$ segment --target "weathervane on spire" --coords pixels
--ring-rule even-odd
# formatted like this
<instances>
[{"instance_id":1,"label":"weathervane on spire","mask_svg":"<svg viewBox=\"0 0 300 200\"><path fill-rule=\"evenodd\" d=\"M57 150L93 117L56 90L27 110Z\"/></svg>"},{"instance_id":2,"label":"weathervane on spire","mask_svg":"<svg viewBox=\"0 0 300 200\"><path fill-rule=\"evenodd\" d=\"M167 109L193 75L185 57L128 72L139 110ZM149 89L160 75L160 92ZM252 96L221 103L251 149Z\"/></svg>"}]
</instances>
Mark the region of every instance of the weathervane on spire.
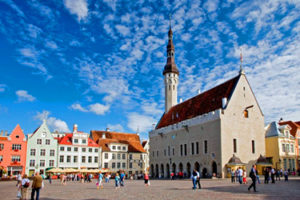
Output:
<instances>
[{"instance_id":1,"label":"weathervane on spire","mask_svg":"<svg viewBox=\"0 0 300 200\"><path fill-rule=\"evenodd\" d=\"M243 63L243 58L242 51L242 47L240 47L240 74L244 74Z\"/></svg>"}]
</instances>

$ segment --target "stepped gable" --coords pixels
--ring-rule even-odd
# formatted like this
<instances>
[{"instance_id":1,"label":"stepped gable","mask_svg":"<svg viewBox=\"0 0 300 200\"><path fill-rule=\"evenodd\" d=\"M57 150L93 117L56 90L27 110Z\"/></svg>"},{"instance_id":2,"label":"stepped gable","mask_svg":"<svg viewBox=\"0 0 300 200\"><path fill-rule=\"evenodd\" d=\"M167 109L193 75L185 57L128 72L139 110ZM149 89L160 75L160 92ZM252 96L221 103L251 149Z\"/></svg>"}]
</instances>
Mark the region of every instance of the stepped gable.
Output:
<instances>
[{"instance_id":1,"label":"stepped gable","mask_svg":"<svg viewBox=\"0 0 300 200\"><path fill-rule=\"evenodd\" d=\"M138 134L123 133L107 131L100 131L92 130L91 132L91 136L94 141L101 147L102 147L102 151L110 151L109 147L107 146L111 143L118 143L127 144L128 146L128 152L133 152L144 153L146 152L140 142L140 138ZM105 134L105 138L103 138L102 134Z\"/></svg>"},{"instance_id":2,"label":"stepped gable","mask_svg":"<svg viewBox=\"0 0 300 200\"><path fill-rule=\"evenodd\" d=\"M227 98L227 103L229 100L241 75L239 75L228 81L224 83L215 87L196 96L181 103L174 106L166 113L164 113L156 127L157 129L178 123L185 120L190 119L203 114L222 108L222 98Z\"/></svg>"},{"instance_id":3,"label":"stepped gable","mask_svg":"<svg viewBox=\"0 0 300 200\"><path fill-rule=\"evenodd\" d=\"M73 145L72 141L73 133L66 133L65 136L64 136L60 138L58 138L58 141L59 145ZM88 138L88 146L91 147L98 147L97 143L95 142L90 138Z\"/></svg>"}]
</instances>

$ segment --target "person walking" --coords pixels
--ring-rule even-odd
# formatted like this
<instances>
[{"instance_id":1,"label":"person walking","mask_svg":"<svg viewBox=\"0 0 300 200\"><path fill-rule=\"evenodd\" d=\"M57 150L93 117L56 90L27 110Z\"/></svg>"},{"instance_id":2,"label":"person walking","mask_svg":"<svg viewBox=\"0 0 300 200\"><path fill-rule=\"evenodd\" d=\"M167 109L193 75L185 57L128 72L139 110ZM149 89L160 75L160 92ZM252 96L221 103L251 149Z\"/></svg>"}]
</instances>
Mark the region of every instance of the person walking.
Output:
<instances>
[{"instance_id":1,"label":"person walking","mask_svg":"<svg viewBox=\"0 0 300 200\"><path fill-rule=\"evenodd\" d=\"M276 177L276 181L278 181L279 180L280 182L280 172L277 168L275 173Z\"/></svg>"},{"instance_id":2,"label":"person walking","mask_svg":"<svg viewBox=\"0 0 300 200\"><path fill-rule=\"evenodd\" d=\"M288 182L288 171L286 170L285 169L284 174L285 182Z\"/></svg>"},{"instance_id":3,"label":"person walking","mask_svg":"<svg viewBox=\"0 0 300 200\"><path fill-rule=\"evenodd\" d=\"M145 186L149 186L149 176L147 172L145 172L144 176L144 180Z\"/></svg>"},{"instance_id":4,"label":"person walking","mask_svg":"<svg viewBox=\"0 0 300 200\"><path fill-rule=\"evenodd\" d=\"M115 178L115 189L117 189L121 186L119 186L120 181L120 177L118 173L116 173Z\"/></svg>"},{"instance_id":5,"label":"person walking","mask_svg":"<svg viewBox=\"0 0 300 200\"><path fill-rule=\"evenodd\" d=\"M256 187L256 165L253 165L252 167L249 175L252 181L251 185L248 187L248 191L250 191L250 190L253 186L254 192L257 192Z\"/></svg>"},{"instance_id":6,"label":"person walking","mask_svg":"<svg viewBox=\"0 0 300 200\"><path fill-rule=\"evenodd\" d=\"M239 183L242 184L243 171L241 167L239 167L238 174L239 179Z\"/></svg>"},{"instance_id":7,"label":"person walking","mask_svg":"<svg viewBox=\"0 0 300 200\"><path fill-rule=\"evenodd\" d=\"M31 200L34 200L35 194L36 192L36 200L39 200L40 188L41 190L43 180L41 176L40 177L39 172L36 172L35 176L34 176L32 185Z\"/></svg>"},{"instance_id":8,"label":"person walking","mask_svg":"<svg viewBox=\"0 0 300 200\"><path fill-rule=\"evenodd\" d=\"M17 175L16 180L17 178L17 182L16 186L19 187L20 183L21 185L22 177L20 171Z\"/></svg>"},{"instance_id":9,"label":"person walking","mask_svg":"<svg viewBox=\"0 0 300 200\"><path fill-rule=\"evenodd\" d=\"M102 179L103 181L103 174L101 173L100 172L98 176L97 189L102 188L103 188Z\"/></svg>"},{"instance_id":10,"label":"person walking","mask_svg":"<svg viewBox=\"0 0 300 200\"><path fill-rule=\"evenodd\" d=\"M50 172L49 177L49 183L52 184L52 174Z\"/></svg>"},{"instance_id":11,"label":"person walking","mask_svg":"<svg viewBox=\"0 0 300 200\"><path fill-rule=\"evenodd\" d=\"M120 186L124 187L122 186L124 186L125 174L123 170L120 175Z\"/></svg>"},{"instance_id":12,"label":"person walking","mask_svg":"<svg viewBox=\"0 0 300 200\"><path fill-rule=\"evenodd\" d=\"M195 170L194 168L192 175L193 191L194 190L196 189L197 173L196 168Z\"/></svg>"},{"instance_id":13,"label":"person walking","mask_svg":"<svg viewBox=\"0 0 300 200\"><path fill-rule=\"evenodd\" d=\"M259 174L258 176L258 171L256 169L256 176L258 184L261 184Z\"/></svg>"},{"instance_id":14,"label":"person walking","mask_svg":"<svg viewBox=\"0 0 300 200\"><path fill-rule=\"evenodd\" d=\"M247 182L247 175L246 170L243 170L243 184L246 184Z\"/></svg>"},{"instance_id":15,"label":"person walking","mask_svg":"<svg viewBox=\"0 0 300 200\"><path fill-rule=\"evenodd\" d=\"M235 181L235 172L232 168L231 173L231 182L234 183Z\"/></svg>"},{"instance_id":16,"label":"person walking","mask_svg":"<svg viewBox=\"0 0 300 200\"><path fill-rule=\"evenodd\" d=\"M264 173L264 184L268 184L269 180L269 172L268 168L265 168Z\"/></svg>"},{"instance_id":17,"label":"person walking","mask_svg":"<svg viewBox=\"0 0 300 200\"><path fill-rule=\"evenodd\" d=\"M198 184L198 189L201 189L200 178L200 173L196 170L197 175L196 184L197 186Z\"/></svg>"},{"instance_id":18,"label":"person walking","mask_svg":"<svg viewBox=\"0 0 300 200\"><path fill-rule=\"evenodd\" d=\"M27 198L28 188L30 185L30 180L29 180L27 175L25 174L24 173L23 178L21 182L21 200L26 200Z\"/></svg>"},{"instance_id":19,"label":"person walking","mask_svg":"<svg viewBox=\"0 0 300 200\"><path fill-rule=\"evenodd\" d=\"M271 170L271 179L273 184L275 184L275 171L273 167Z\"/></svg>"}]
</instances>

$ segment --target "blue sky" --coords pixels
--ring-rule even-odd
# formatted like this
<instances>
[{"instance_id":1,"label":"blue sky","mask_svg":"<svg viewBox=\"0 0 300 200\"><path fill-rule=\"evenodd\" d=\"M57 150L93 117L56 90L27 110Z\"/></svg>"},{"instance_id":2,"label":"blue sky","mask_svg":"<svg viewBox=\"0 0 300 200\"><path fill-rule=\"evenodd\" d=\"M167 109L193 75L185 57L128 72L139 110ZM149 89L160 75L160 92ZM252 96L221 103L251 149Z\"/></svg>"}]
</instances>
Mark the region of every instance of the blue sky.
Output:
<instances>
[{"instance_id":1,"label":"blue sky","mask_svg":"<svg viewBox=\"0 0 300 200\"><path fill-rule=\"evenodd\" d=\"M139 131L144 139L154 123L157 123L164 110L164 98L162 70L166 62L166 50L169 13L172 13L172 18L176 63L180 71L179 98L187 99L197 94L198 89L204 91L233 77L238 74L240 47L243 51L244 69L265 116L266 123L281 117L287 120L300 120L300 0L240 1L236 0L180 1L157 0L153 1L81 0L52 0L46 1L0 0L0 129L11 131L18 122L26 133L34 132L43 118L47 119L50 130L70 131L74 123L78 124L80 130L88 132L93 129L103 130L107 127L115 131L134 132Z\"/></svg>"}]
</instances>

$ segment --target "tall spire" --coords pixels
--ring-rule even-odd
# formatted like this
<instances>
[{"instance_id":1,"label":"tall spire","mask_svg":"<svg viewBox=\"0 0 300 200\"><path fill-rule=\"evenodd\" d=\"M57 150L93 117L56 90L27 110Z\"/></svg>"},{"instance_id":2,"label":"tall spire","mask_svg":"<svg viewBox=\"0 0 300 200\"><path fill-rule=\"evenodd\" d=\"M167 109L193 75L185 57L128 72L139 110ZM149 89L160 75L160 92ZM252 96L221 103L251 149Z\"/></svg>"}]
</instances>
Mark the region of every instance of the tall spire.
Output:
<instances>
[{"instance_id":1,"label":"tall spire","mask_svg":"<svg viewBox=\"0 0 300 200\"><path fill-rule=\"evenodd\" d=\"M240 47L240 69L239 73L241 74L245 74L243 67L243 58L242 51L242 47Z\"/></svg>"},{"instance_id":2,"label":"tall spire","mask_svg":"<svg viewBox=\"0 0 300 200\"><path fill-rule=\"evenodd\" d=\"M173 34L171 25L171 13L169 16L169 26L168 37L167 54L167 62L164 68L163 75L165 75L167 73L174 73L179 74L179 72L175 63L174 57L175 55L175 50L173 42Z\"/></svg>"}]
</instances>

